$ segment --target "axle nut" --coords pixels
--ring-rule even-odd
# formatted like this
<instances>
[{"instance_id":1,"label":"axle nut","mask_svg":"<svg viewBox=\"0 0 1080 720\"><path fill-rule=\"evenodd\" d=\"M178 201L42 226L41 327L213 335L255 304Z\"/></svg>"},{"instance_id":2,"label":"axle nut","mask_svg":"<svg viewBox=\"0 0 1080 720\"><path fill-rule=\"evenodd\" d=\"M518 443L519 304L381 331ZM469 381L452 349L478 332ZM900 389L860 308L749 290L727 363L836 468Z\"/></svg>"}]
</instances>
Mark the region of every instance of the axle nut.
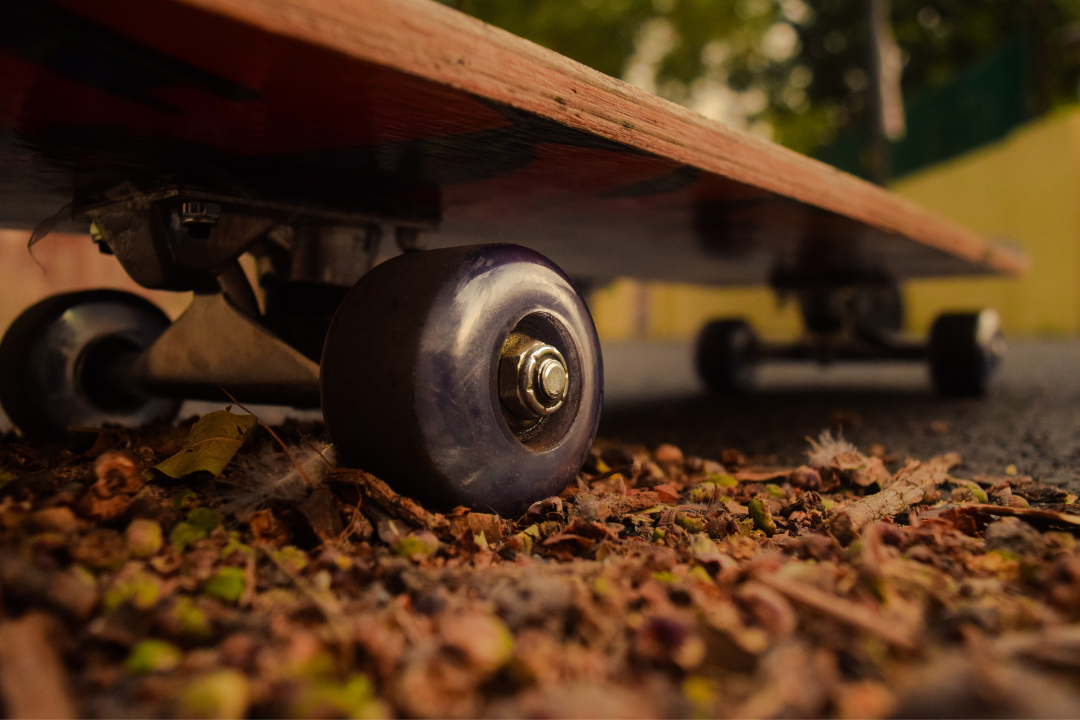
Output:
<instances>
[{"instance_id":1,"label":"axle nut","mask_svg":"<svg viewBox=\"0 0 1080 720\"><path fill-rule=\"evenodd\" d=\"M558 350L552 346L520 333L513 333L504 344L501 353L499 372L499 385L500 397L507 410L521 419L530 420L552 414L561 407L569 389L570 379L564 358Z\"/></svg>"}]
</instances>

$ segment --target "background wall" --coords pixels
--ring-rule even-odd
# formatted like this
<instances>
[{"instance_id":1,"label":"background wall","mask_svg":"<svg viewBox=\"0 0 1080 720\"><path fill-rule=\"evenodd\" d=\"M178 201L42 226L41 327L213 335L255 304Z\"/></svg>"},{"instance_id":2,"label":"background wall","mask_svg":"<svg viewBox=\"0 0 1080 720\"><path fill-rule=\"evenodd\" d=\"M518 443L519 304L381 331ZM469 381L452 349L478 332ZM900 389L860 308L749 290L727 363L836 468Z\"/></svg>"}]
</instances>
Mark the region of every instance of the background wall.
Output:
<instances>
[{"instance_id":1,"label":"background wall","mask_svg":"<svg viewBox=\"0 0 1080 720\"><path fill-rule=\"evenodd\" d=\"M1006 331L1016 336L1080 334L1080 110L1074 109L1022 127L1000 142L895 183L896 191L989 237L1014 241L1027 252L1033 262L1030 274L1019 280L983 279L919 281L908 285L909 323L914 332L925 332L937 311L954 307L994 306L1002 313Z\"/></svg>"},{"instance_id":2,"label":"background wall","mask_svg":"<svg viewBox=\"0 0 1080 720\"><path fill-rule=\"evenodd\" d=\"M190 294L147 291L128 278L114 257L101 254L88 236L59 234L51 235L35 245L32 256L27 247L29 232L0 230L0 328L6 329L21 312L35 302L55 293L84 289L113 288L134 292L155 302L174 319L186 307L190 299Z\"/></svg>"}]
</instances>

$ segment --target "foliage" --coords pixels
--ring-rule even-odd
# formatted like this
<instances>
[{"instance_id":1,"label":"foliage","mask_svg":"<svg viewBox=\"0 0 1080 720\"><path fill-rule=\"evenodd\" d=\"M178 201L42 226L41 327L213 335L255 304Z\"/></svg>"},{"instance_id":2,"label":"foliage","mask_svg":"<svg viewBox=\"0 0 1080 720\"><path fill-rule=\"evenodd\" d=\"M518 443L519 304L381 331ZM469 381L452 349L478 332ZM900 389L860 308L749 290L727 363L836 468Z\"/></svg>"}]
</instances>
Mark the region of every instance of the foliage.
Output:
<instances>
[{"instance_id":1,"label":"foliage","mask_svg":"<svg viewBox=\"0 0 1080 720\"><path fill-rule=\"evenodd\" d=\"M443 0L459 9L607 73L637 81L633 66L653 60L656 92L710 115L709 94L724 86L735 92L724 98L750 120L767 120L777 141L807 153L832 140L838 132L866 121L868 102L866 0L510 0ZM1057 103L1075 100L1080 63L1075 50L1080 4L1072 0L892 0L893 31L906 58L903 85L906 96L943 84L1021 34L1029 39L1033 57L1032 112L1044 112Z\"/></svg>"}]
</instances>

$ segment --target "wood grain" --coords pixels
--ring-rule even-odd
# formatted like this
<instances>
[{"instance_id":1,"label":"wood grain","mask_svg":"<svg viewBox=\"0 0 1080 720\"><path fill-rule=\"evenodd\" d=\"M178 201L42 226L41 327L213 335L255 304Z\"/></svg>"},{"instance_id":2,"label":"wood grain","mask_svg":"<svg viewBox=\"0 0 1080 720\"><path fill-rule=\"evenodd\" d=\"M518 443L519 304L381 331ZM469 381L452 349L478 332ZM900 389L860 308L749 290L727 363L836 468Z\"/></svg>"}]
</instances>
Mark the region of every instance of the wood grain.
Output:
<instances>
[{"instance_id":1,"label":"wood grain","mask_svg":"<svg viewBox=\"0 0 1080 720\"><path fill-rule=\"evenodd\" d=\"M520 109L571 127L810 205L843 215L873 228L901 236L997 272L1020 275L1029 265L1023 254L991 244L977 234L882 189L816 161L712 121L431 0L181 0L184 4L227 17L278 35L307 42L368 63L386 66Z\"/></svg>"}]
</instances>

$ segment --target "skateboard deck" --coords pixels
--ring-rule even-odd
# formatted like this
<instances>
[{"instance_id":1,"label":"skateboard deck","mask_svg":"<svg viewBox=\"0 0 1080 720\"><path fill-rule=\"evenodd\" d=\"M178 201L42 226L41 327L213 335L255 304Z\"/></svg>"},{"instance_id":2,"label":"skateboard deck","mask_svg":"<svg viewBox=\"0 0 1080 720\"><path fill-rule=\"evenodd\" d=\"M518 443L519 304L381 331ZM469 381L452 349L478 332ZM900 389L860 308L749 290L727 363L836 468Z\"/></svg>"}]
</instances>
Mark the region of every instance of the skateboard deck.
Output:
<instances>
[{"instance_id":1,"label":"skateboard deck","mask_svg":"<svg viewBox=\"0 0 1080 720\"><path fill-rule=\"evenodd\" d=\"M527 245L549 256L573 277L604 279L627 276L721 285L763 283L780 272L805 275L842 270L893 278L986 273L1021 274L1027 259L888 192L783 148L725 127L430 0L60 0L0 3L0 225L30 228L76 198L106 191L124 181L212 183L249 198L344 209L364 206L387 216L425 220L438 227L426 246L505 242Z\"/></svg>"}]
</instances>

